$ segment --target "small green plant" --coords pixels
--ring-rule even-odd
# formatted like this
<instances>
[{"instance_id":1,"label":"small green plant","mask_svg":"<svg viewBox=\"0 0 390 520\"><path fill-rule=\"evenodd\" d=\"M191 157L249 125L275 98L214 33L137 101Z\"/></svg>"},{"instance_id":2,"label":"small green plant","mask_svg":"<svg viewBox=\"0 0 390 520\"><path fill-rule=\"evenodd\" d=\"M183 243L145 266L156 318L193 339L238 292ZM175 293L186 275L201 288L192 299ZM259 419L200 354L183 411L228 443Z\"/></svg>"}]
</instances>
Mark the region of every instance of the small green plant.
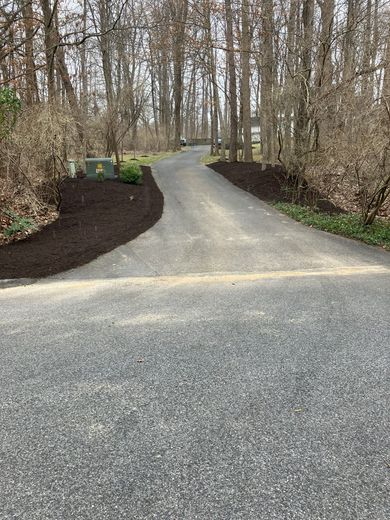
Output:
<instances>
[{"instance_id":1,"label":"small green plant","mask_svg":"<svg viewBox=\"0 0 390 520\"><path fill-rule=\"evenodd\" d=\"M138 184L136 185L142 184L143 178L143 174L140 168L137 164L126 164L120 168L120 180L123 182L133 184Z\"/></svg>"},{"instance_id":2,"label":"small green plant","mask_svg":"<svg viewBox=\"0 0 390 520\"><path fill-rule=\"evenodd\" d=\"M35 224L32 220L18 215L10 211L6 213L14 220L4 231L5 236L10 237L20 232L35 228Z\"/></svg>"}]
</instances>

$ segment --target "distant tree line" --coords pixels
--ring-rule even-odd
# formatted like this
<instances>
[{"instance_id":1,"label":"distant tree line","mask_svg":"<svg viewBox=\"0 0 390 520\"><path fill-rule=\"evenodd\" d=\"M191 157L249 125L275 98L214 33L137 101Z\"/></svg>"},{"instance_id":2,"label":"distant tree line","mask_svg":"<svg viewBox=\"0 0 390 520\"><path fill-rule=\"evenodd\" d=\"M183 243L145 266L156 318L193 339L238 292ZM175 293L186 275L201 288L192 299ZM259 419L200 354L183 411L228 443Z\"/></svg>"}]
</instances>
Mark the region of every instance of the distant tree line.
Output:
<instances>
[{"instance_id":1,"label":"distant tree line","mask_svg":"<svg viewBox=\"0 0 390 520\"><path fill-rule=\"evenodd\" d=\"M0 7L0 89L15 93L21 104L16 120L13 113L13 130L1 133L0 169L19 179L28 161L23 154L29 149L30 168L37 177L43 171L55 177L62 169L69 154L79 157L94 153L113 154L119 164L123 149L179 149L182 135L189 139L211 137L211 153L223 159L253 161L251 119L254 115L260 120L261 154L263 162L282 164L300 191L311 181L331 195L344 187L361 209L366 223L372 222L387 200L390 190L389 150L390 146L390 12L388 2L376 0L203 0L197 1L177 0L5 0ZM47 137L44 142L37 136L37 132ZM50 132L44 125L50 119Z\"/></svg>"}]
</instances>

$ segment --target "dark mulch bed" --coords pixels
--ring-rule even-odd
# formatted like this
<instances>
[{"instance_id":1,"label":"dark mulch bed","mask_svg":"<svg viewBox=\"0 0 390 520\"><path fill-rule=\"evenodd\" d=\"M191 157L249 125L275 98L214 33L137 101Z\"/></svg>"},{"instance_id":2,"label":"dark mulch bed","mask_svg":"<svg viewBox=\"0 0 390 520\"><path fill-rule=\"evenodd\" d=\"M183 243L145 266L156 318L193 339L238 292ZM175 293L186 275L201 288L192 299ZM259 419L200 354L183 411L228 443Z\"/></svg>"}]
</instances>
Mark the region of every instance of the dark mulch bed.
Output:
<instances>
[{"instance_id":1,"label":"dark mulch bed","mask_svg":"<svg viewBox=\"0 0 390 520\"><path fill-rule=\"evenodd\" d=\"M115 248L133 239L156 223L162 215L163 205L163 196L153 178L149 167L143 167L144 175L143 185L137 186L109 180L98 182L86 179L68 179L64 182L62 190L62 202L58 219L27 239L19 241L0 247L0 279L21 278L38 278L58 273L82 265Z\"/></svg>"},{"instance_id":2,"label":"dark mulch bed","mask_svg":"<svg viewBox=\"0 0 390 520\"><path fill-rule=\"evenodd\" d=\"M252 163L238 162L234 163L224 162L216 162L208 165L208 166L223 176L228 180L238 187L246 191L267 202L291 202L291 192L293 188L292 181L287 179L285 174L281 166L264 165L266 169L262 170L262 165L258 163ZM306 193L302 192L300 198L299 203L306 205L312 200L316 200L316 207L321 211L334 214L337 213L344 213L344 210L336 206L330 201L314 190L308 190Z\"/></svg>"}]
</instances>

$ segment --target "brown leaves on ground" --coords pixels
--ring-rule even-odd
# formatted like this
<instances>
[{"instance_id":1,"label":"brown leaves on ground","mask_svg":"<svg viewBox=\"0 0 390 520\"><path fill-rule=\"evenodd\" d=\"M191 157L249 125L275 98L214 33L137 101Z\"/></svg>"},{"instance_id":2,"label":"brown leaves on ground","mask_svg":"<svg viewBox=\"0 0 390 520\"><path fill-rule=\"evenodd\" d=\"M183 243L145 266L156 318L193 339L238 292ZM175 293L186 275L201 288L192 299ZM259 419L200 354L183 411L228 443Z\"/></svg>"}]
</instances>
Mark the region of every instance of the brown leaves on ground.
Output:
<instances>
[{"instance_id":1,"label":"brown leaves on ground","mask_svg":"<svg viewBox=\"0 0 390 520\"><path fill-rule=\"evenodd\" d=\"M58 213L53 207L46 207L36 208L32 207L31 202L23 193L12 193L4 189L0 191L0 246L9 243L24 239L38 231L58 218ZM11 212L21 217L31 220L34 224L33 228L16 233L10 237L5 235L5 230L12 224L14 219L7 212Z\"/></svg>"}]
</instances>

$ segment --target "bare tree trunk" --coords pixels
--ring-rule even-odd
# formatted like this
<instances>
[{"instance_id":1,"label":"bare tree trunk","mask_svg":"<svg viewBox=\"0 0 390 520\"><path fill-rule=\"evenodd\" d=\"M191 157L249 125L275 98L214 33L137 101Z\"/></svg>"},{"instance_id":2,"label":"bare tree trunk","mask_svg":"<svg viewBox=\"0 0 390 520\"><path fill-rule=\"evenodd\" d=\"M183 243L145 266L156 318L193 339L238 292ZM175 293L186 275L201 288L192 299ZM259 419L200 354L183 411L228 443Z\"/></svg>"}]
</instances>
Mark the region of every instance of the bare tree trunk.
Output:
<instances>
[{"instance_id":1,"label":"bare tree trunk","mask_svg":"<svg viewBox=\"0 0 390 520\"><path fill-rule=\"evenodd\" d=\"M82 117L83 137L83 141L82 145L83 149L83 158L87 158L88 148L88 144L86 134L87 125L88 109L88 78L87 74L86 51L86 46L87 44L85 40L81 47L81 51L80 55L81 59L81 93L80 97ZM87 0L83 0L83 36L85 39L87 32Z\"/></svg>"},{"instance_id":2,"label":"bare tree trunk","mask_svg":"<svg viewBox=\"0 0 390 520\"><path fill-rule=\"evenodd\" d=\"M262 153L263 161L267 163L275 163L275 134L273 96L273 87L274 65L272 40L273 30L273 0L263 0L262 33L262 45L264 49L262 69L261 90L261 111L260 115L261 127Z\"/></svg>"},{"instance_id":3,"label":"bare tree trunk","mask_svg":"<svg viewBox=\"0 0 390 520\"><path fill-rule=\"evenodd\" d=\"M333 66L331 53L331 49L333 37L333 28L335 0L324 0L320 3L321 15L321 26L320 47L318 57L316 76L317 95L320 98L332 89L333 74ZM336 106L332 98L332 102L325 105L318 121L316 122L317 142L320 143L323 138L328 136L329 132L333 132Z\"/></svg>"},{"instance_id":4,"label":"bare tree trunk","mask_svg":"<svg viewBox=\"0 0 390 520\"><path fill-rule=\"evenodd\" d=\"M33 17L32 0L28 0L24 5L23 10L23 17L25 32L25 36L26 40L25 44L26 54L26 101L29 106L39 101L39 97L36 73L35 71L34 52L33 39L34 35L33 26Z\"/></svg>"},{"instance_id":5,"label":"bare tree trunk","mask_svg":"<svg viewBox=\"0 0 390 520\"><path fill-rule=\"evenodd\" d=\"M196 77L194 77L194 80L191 86L191 95L190 112L189 116L190 124L189 131L191 140L197 137L197 118L198 114L197 99Z\"/></svg>"},{"instance_id":6,"label":"bare tree trunk","mask_svg":"<svg viewBox=\"0 0 390 520\"><path fill-rule=\"evenodd\" d=\"M218 87L217 80L216 61L214 53L211 28L212 18L211 16L210 1L208 0L205 3L206 18L205 31L206 42L208 53L208 61L210 92L212 96L211 137L211 144L210 151L211 155L218 155L219 147L219 132L220 108Z\"/></svg>"},{"instance_id":7,"label":"bare tree trunk","mask_svg":"<svg viewBox=\"0 0 390 520\"><path fill-rule=\"evenodd\" d=\"M242 0L242 28L241 51L242 80L241 93L242 117L243 139L243 158L245 162L253 162L251 131L251 103L250 80L250 67L251 39L249 23L249 0Z\"/></svg>"},{"instance_id":8,"label":"bare tree trunk","mask_svg":"<svg viewBox=\"0 0 390 520\"><path fill-rule=\"evenodd\" d=\"M237 104L237 95L236 72L234 53L233 28L233 18L231 0L225 0L226 18L226 32L227 52L229 76L229 94L230 116L230 131L229 154L229 162L237 162L238 157L237 156L238 123Z\"/></svg>"},{"instance_id":9,"label":"bare tree trunk","mask_svg":"<svg viewBox=\"0 0 390 520\"><path fill-rule=\"evenodd\" d=\"M169 86L168 63L168 56L166 47L164 45L161 55L162 59L161 68L161 85L160 90L161 94L160 99L161 121L161 125L164 129L165 146L165 150L168 150L169 146L170 136L170 121L171 117L170 113L169 92Z\"/></svg>"},{"instance_id":10,"label":"bare tree trunk","mask_svg":"<svg viewBox=\"0 0 390 520\"><path fill-rule=\"evenodd\" d=\"M373 28L373 32L371 46L371 64L375 64L377 59L379 47L379 13L378 15L379 7L379 0L374 0L374 13ZM375 71L370 76L370 80L373 86L373 95L376 99L378 92L374 92L375 86Z\"/></svg>"},{"instance_id":11,"label":"bare tree trunk","mask_svg":"<svg viewBox=\"0 0 390 520\"><path fill-rule=\"evenodd\" d=\"M365 15L365 23L363 41L363 49L362 66L363 70L367 70L370 68L371 62L372 46L371 42L372 30L372 0L367 0L366 4ZM370 99L374 98L373 97L371 77L371 74L364 74L362 78L362 94Z\"/></svg>"},{"instance_id":12,"label":"bare tree trunk","mask_svg":"<svg viewBox=\"0 0 390 520\"><path fill-rule=\"evenodd\" d=\"M66 94L71 111L76 124L78 134L80 141L80 143L83 147L84 141L84 134L83 119L82 112L79 105L74 88L71 81L68 69L66 64L64 48L59 46L57 50L57 69L62 81ZM57 29L56 28L57 38L58 43L60 40Z\"/></svg>"},{"instance_id":13,"label":"bare tree trunk","mask_svg":"<svg viewBox=\"0 0 390 520\"><path fill-rule=\"evenodd\" d=\"M385 59L385 65L383 83L382 97L383 103L387 104L387 109L390 110L390 28L388 32L386 44Z\"/></svg>"},{"instance_id":14,"label":"bare tree trunk","mask_svg":"<svg viewBox=\"0 0 390 520\"><path fill-rule=\"evenodd\" d=\"M296 33L295 29L297 17L298 3L299 0L290 0L290 10L287 25L287 49L286 66L285 83L284 87L286 91L285 100L286 98L284 114L285 114L283 152L284 150L288 157L291 155L292 145L292 125L293 117L294 95L294 82L293 78L295 73L296 51L295 53Z\"/></svg>"},{"instance_id":15,"label":"bare tree trunk","mask_svg":"<svg viewBox=\"0 0 390 520\"><path fill-rule=\"evenodd\" d=\"M113 83L113 74L111 58L110 39L111 35L108 33L110 13L109 12L109 7L105 1L106 0L99 0L100 29L103 34L100 38L100 46L104 78L105 82L107 106L108 118L108 126L107 130L108 134L107 143L107 156L114 152L118 170L120 167L120 160L119 149L116 134L117 115L115 105Z\"/></svg>"},{"instance_id":16,"label":"bare tree trunk","mask_svg":"<svg viewBox=\"0 0 390 520\"><path fill-rule=\"evenodd\" d=\"M202 81L202 93L201 104L202 102L201 109L201 137L204 138L208 137L208 84L207 79L203 74Z\"/></svg>"},{"instance_id":17,"label":"bare tree trunk","mask_svg":"<svg viewBox=\"0 0 390 520\"><path fill-rule=\"evenodd\" d=\"M156 96L157 85L156 82L155 65L154 61L151 61L150 73L151 79L151 97L153 114L154 126L155 136L157 140L157 149L160 150L160 130L158 110ZM151 60L155 59L150 51Z\"/></svg>"},{"instance_id":18,"label":"bare tree trunk","mask_svg":"<svg viewBox=\"0 0 390 520\"><path fill-rule=\"evenodd\" d=\"M218 98L218 91L217 93L218 88L216 84L213 80L214 80L212 73L210 76L210 90L213 94L212 101L212 125L213 131L212 133L214 138L211 145L211 151L212 155L218 155L218 151L219 147L218 140L219 136L218 131L218 107L219 103ZM213 54L213 50L211 50L211 54Z\"/></svg>"},{"instance_id":19,"label":"bare tree trunk","mask_svg":"<svg viewBox=\"0 0 390 520\"><path fill-rule=\"evenodd\" d=\"M341 99L342 106L348 106L350 103L350 99L353 94L353 85L351 81L355 68L355 60L356 54L355 41L355 37L357 13L357 0L348 0L347 21L345 31L345 36L343 44L343 59L342 80L344 84Z\"/></svg>"},{"instance_id":20,"label":"bare tree trunk","mask_svg":"<svg viewBox=\"0 0 390 520\"><path fill-rule=\"evenodd\" d=\"M174 21L173 50L173 56L174 78L173 84L174 94L174 119L175 129L173 150L180 150L180 144L182 124L182 112L183 82L184 47L185 25L187 19L188 9L188 0L173 0L172 8Z\"/></svg>"},{"instance_id":21,"label":"bare tree trunk","mask_svg":"<svg viewBox=\"0 0 390 520\"><path fill-rule=\"evenodd\" d=\"M190 80L188 87L186 106L184 117L185 130L184 134L187 139L194 137L194 128L195 124L194 122L196 106L196 87L195 89L196 81L196 65L195 61L192 65Z\"/></svg>"},{"instance_id":22,"label":"bare tree trunk","mask_svg":"<svg viewBox=\"0 0 390 520\"><path fill-rule=\"evenodd\" d=\"M301 63L299 95L297 110L295 141L295 151L297 160L296 169L297 176L303 173L310 147L310 135L309 130L310 118L309 114L310 92L310 80L312 69L312 54L313 32L314 0L304 0L302 14L303 36L303 42L301 52Z\"/></svg>"},{"instance_id":23,"label":"bare tree trunk","mask_svg":"<svg viewBox=\"0 0 390 520\"><path fill-rule=\"evenodd\" d=\"M50 0L40 0L44 21L44 31L45 51L47 75L48 98L50 102L54 102L56 97L55 74L55 61L56 43L54 22L55 20L55 14L57 7L57 0L55 0L54 7L52 9Z\"/></svg>"}]
</instances>

